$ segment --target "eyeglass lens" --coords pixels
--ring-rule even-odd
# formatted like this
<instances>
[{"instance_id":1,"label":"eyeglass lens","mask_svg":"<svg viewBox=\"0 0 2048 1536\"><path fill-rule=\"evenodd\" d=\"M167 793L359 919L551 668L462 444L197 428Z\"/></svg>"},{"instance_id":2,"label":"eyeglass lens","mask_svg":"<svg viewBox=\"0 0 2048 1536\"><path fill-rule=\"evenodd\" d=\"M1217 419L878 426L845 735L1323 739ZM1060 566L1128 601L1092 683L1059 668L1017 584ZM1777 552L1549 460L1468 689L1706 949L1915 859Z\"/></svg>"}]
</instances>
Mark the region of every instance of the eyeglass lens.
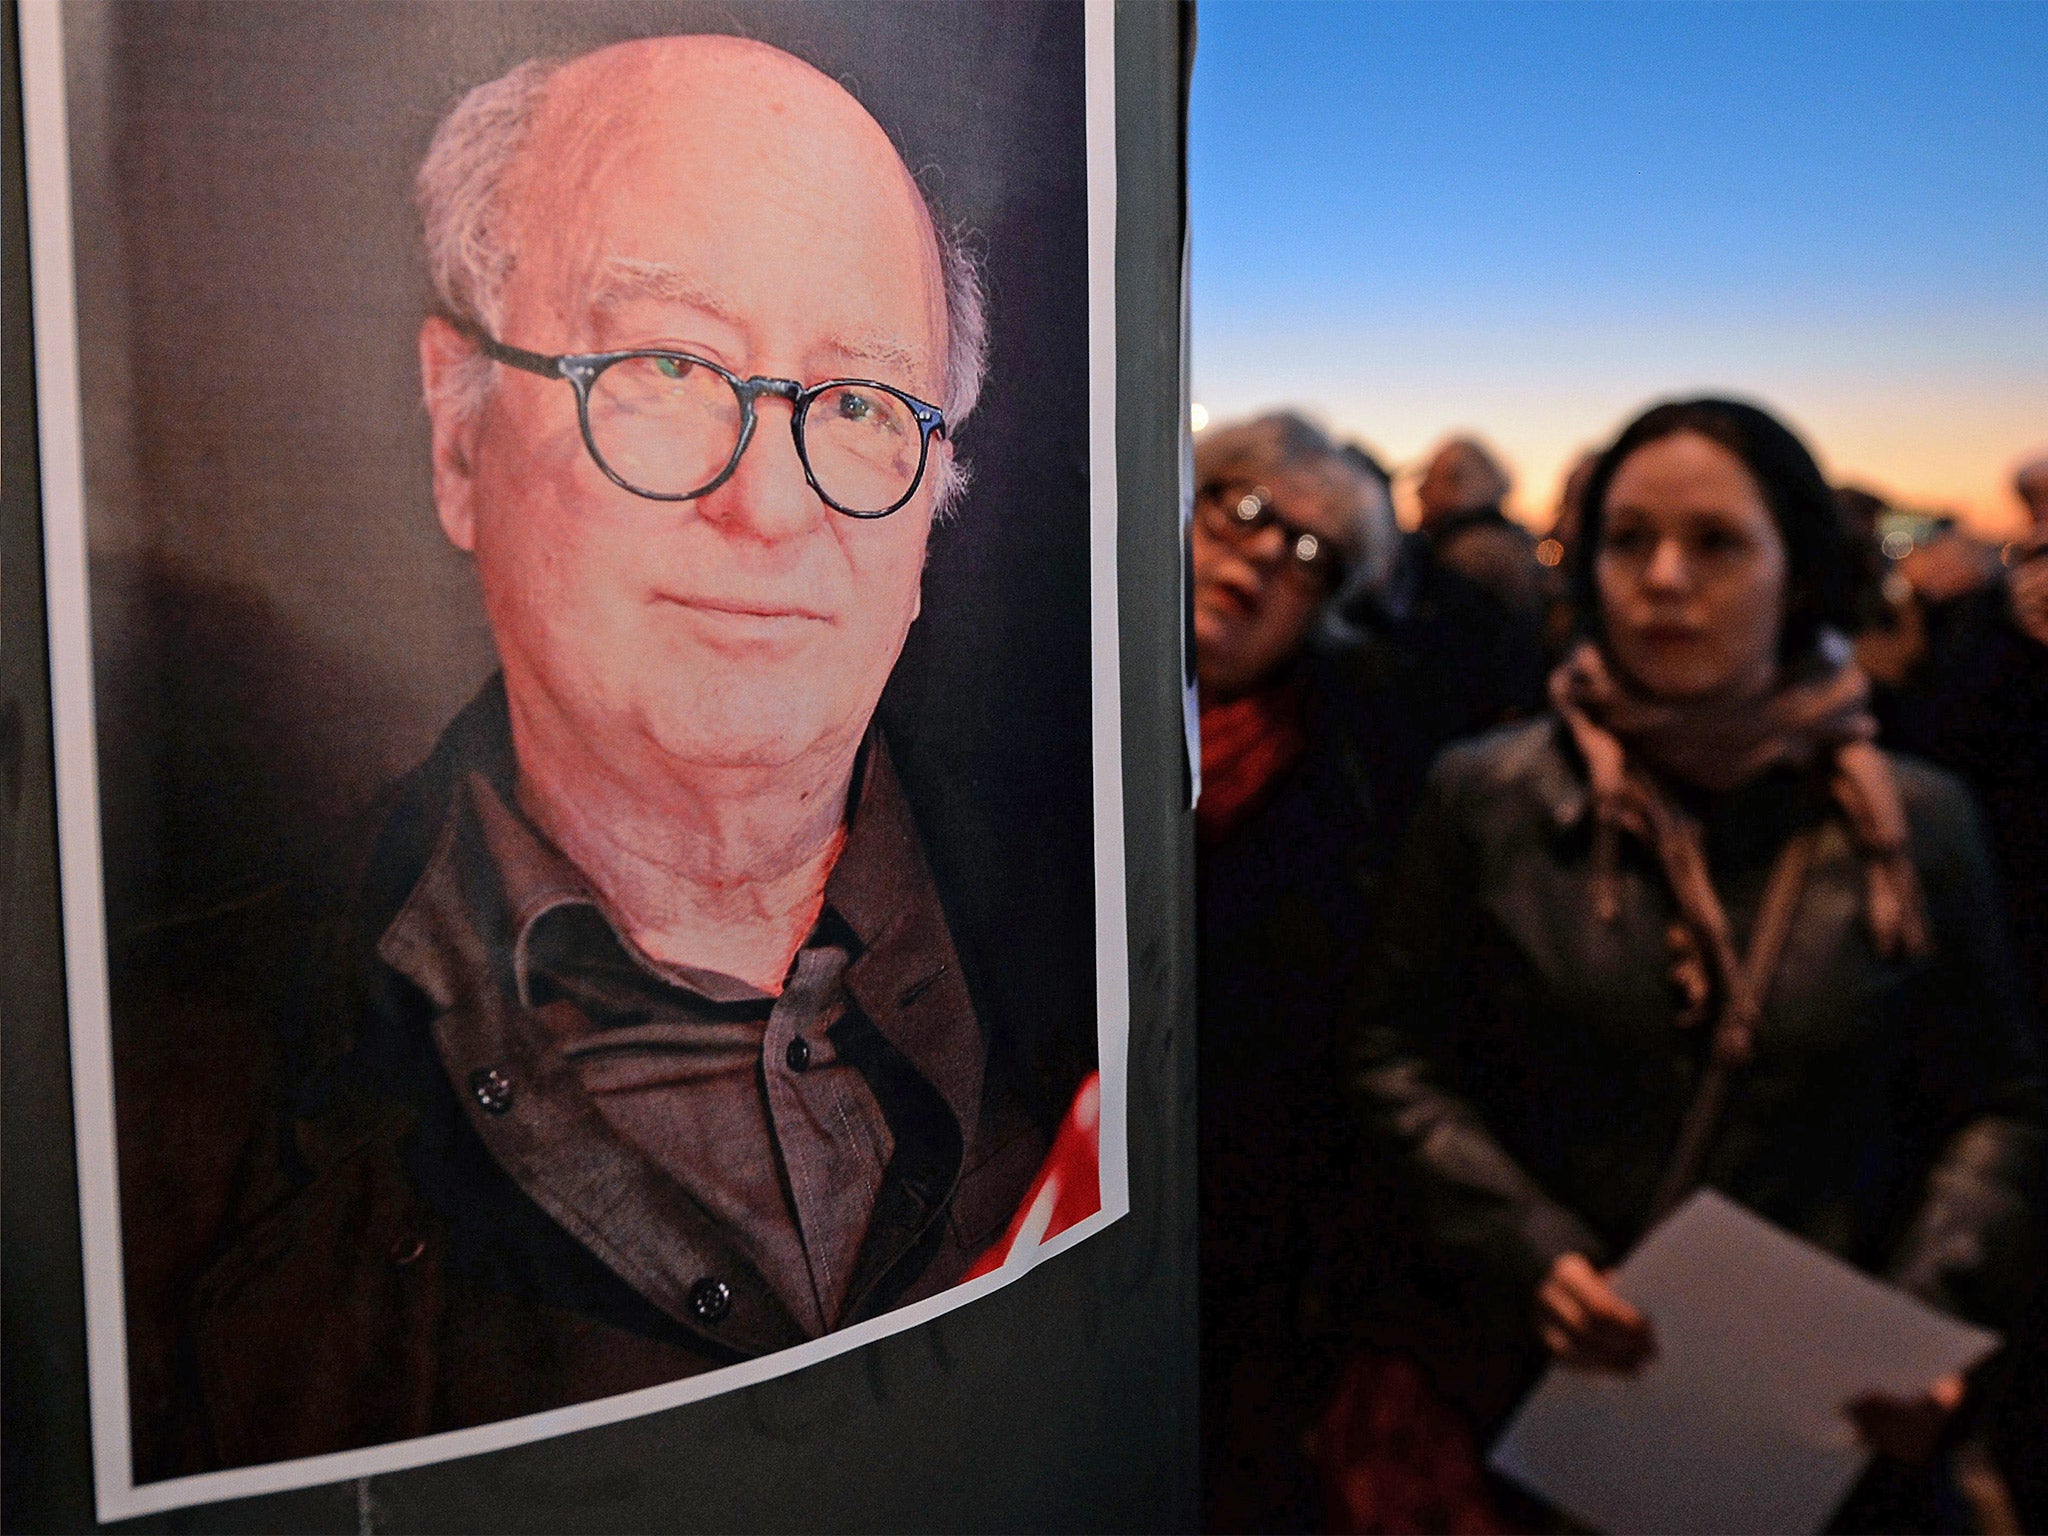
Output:
<instances>
[{"instance_id":1,"label":"eyeglass lens","mask_svg":"<svg viewBox=\"0 0 2048 1536\"><path fill-rule=\"evenodd\" d=\"M595 376L589 390L588 417L592 442L612 471L637 489L660 495L683 496L713 481L723 471L740 439L743 413L739 397L722 377L708 369L670 358L630 357L611 364Z\"/></svg>"},{"instance_id":2,"label":"eyeglass lens","mask_svg":"<svg viewBox=\"0 0 2048 1536\"><path fill-rule=\"evenodd\" d=\"M1221 487L1211 487L1205 499L1225 515L1218 520L1217 531L1225 533L1236 542L1243 542L1263 528L1277 523L1281 528L1289 555L1301 566L1319 569L1334 560L1335 552L1317 535L1294 527L1273 511L1262 486L1238 494Z\"/></svg>"},{"instance_id":3,"label":"eyeglass lens","mask_svg":"<svg viewBox=\"0 0 2048 1536\"><path fill-rule=\"evenodd\" d=\"M724 472L739 443L745 415L739 393L720 373L682 358L635 356L610 363L591 381L587 407L592 443L607 466L634 489L657 496L684 497L704 489ZM814 396L796 424L813 478L828 501L856 514L881 512L904 500L916 483L923 460L923 429L907 404L882 388L844 383Z\"/></svg>"},{"instance_id":4,"label":"eyeglass lens","mask_svg":"<svg viewBox=\"0 0 2048 1536\"><path fill-rule=\"evenodd\" d=\"M906 402L879 388L848 384L826 389L811 401L801 423L802 437L813 475L829 499L854 511L876 511L891 506L908 494L917 479L923 455L923 431Z\"/></svg>"}]
</instances>

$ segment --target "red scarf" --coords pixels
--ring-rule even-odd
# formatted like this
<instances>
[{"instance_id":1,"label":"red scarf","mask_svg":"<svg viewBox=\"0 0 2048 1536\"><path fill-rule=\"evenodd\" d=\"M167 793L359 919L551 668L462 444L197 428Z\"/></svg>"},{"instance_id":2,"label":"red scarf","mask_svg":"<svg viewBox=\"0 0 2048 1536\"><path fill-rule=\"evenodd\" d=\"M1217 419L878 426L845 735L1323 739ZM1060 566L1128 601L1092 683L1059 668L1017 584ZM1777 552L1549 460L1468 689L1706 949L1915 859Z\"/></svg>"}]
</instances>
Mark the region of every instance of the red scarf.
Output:
<instances>
[{"instance_id":1,"label":"red scarf","mask_svg":"<svg viewBox=\"0 0 2048 1536\"><path fill-rule=\"evenodd\" d=\"M1259 802L1269 787L1302 757L1307 742L1300 720L1300 689L1285 683L1217 704L1203 704L1200 715L1202 789L1196 812L1199 840L1211 844L1224 840Z\"/></svg>"}]
</instances>

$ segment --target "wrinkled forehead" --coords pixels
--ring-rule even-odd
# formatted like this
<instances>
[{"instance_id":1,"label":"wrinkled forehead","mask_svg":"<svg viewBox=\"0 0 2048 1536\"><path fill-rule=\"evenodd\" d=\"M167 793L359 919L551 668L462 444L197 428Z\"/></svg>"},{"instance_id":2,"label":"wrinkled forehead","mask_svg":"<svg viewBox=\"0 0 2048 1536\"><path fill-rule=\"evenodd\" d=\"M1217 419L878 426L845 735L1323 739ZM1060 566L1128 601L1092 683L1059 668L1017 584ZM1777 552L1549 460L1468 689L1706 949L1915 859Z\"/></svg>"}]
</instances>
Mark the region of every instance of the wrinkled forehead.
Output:
<instances>
[{"instance_id":1,"label":"wrinkled forehead","mask_svg":"<svg viewBox=\"0 0 2048 1536\"><path fill-rule=\"evenodd\" d=\"M742 39L690 36L623 45L571 62L555 77L507 184L505 206L518 251L513 284L561 308L644 299L691 303L766 323L798 307L873 351L896 351L928 368L944 349L944 292L936 238L922 197L884 130L845 89L787 53Z\"/></svg>"}]
</instances>

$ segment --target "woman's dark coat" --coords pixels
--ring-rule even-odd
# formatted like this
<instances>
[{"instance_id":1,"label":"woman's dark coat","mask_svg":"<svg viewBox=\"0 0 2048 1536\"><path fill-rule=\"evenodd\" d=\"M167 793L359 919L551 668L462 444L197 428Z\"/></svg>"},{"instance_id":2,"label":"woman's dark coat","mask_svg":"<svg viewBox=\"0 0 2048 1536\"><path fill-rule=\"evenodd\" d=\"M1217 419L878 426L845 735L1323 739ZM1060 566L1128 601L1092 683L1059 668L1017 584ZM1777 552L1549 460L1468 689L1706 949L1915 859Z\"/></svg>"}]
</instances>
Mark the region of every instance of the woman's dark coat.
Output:
<instances>
[{"instance_id":1,"label":"woman's dark coat","mask_svg":"<svg viewBox=\"0 0 2048 1536\"><path fill-rule=\"evenodd\" d=\"M1582 766L1553 718L1504 729L1444 754L1432 773L1391 885L1351 1047L1350 1084L1368 1133L1409 1175L1434 1276L1518 1349L1533 1346L1533 1291L1554 1260L1571 1251L1611 1265L1639 1239L1704 1064L1705 1030L1681 1030L1665 935L1676 909L1652 853L1624 838L1618 922L1604 923L1593 911L1590 801ZM1971 801L1954 779L1914 761L1893 757L1935 945L1927 960L1880 959L1865 929L1863 868L1831 799L1809 778L1781 772L1711 801L1696 801L1713 879L1742 948L1776 853L1799 826L1822 823L1811 874L1762 1017L1753 1064L1740 1071L1704 1166L1705 1181L1766 1218L1948 1311L1995 1326L2007 1324L2028 1293L2042 1220L2045 1093Z\"/></svg>"},{"instance_id":2,"label":"woman's dark coat","mask_svg":"<svg viewBox=\"0 0 2048 1536\"><path fill-rule=\"evenodd\" d=\"M1354 989L1377 882L1391 861L1403 812L1418 790L1434 744L1418 736L1385 647L1310 653L1300 668L1306 750L1221 839L1202 843L1197 861L1200 1253L1206 1527L1222 1529L1304 1529L1318 1517L1317 1489L1301 1441L1344 1352L1333 1308L1319 1301L1350 1215L1378 1204L1358 1185L1344 1148L1351 1142L1340 1068L1337 1001Z\"/></svg>"}]
</instances>

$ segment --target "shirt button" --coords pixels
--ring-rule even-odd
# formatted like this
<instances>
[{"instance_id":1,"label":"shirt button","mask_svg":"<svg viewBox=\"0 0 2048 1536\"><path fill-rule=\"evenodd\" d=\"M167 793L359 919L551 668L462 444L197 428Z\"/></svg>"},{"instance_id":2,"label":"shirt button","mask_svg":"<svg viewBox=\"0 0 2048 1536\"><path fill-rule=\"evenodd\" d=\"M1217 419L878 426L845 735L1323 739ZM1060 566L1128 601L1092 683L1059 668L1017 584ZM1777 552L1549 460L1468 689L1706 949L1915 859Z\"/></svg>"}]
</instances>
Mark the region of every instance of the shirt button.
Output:
<instances>
[{"instance_id":1,"label":"shirt button","mask_svg":"<svg viewBox=\"0 0 2048 1536\"><path fill-rule=\"evenodd\" d=\"M687 1303L692 1315L705 1324L716 1324L727 1316L731 1308L731 1291L724 1282L711 1277L704 1277L695 1282L688 1294Z\"/></svg>"},{"instance_id":2,"label":"shirt button","mask_svg":"<svg viewBox=\"0 0 2048 1536\"><path fill-rule=\"evenodd\" d=\"M801 1073L805 1071L810 1063L812 1052L809 1042L803 1036L796 1036L790 1040L786 1052L786 1062L792 1072Z\"/></svg>"},{"instance_id":3,"label":"shirt button","mask_svg":"<svg viewBox=\"0 0 2048 1536\"><path fill-rule=\"evenodd\" d=\"M514 1094L514 1083L505 1073L494 1066L477 1070L469 1077L469 1086L476 1101L487 1113L501 1115L510 1110Z\"/></svg>"}]
</instances>

